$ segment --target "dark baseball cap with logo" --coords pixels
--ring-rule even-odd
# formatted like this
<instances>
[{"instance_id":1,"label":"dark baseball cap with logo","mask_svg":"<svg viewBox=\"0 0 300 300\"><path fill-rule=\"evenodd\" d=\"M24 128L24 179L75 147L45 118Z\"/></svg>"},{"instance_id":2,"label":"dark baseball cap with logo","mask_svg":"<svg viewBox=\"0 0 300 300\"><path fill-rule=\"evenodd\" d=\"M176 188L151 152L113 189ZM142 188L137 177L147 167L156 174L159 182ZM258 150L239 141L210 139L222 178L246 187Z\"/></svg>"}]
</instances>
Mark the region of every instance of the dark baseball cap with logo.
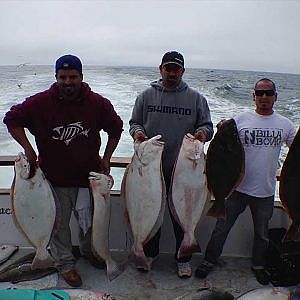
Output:
<instances>
[{"instance_id":1,"label":"dark baseball cap with logo","mask_svg":"<svg viewBox=\"0 0 300 300\"><path fill-rule=\"evenodd\" d=\"M69 54L68 55L64 55L57 59L55 67L56 74L59 69L63 69L67 70L71 69L75 69L78 70L82 75L82 64L79 58L73 55Z\"/></svg>"},{"instance_id":2,"label":"dark baseball cap with logo","mask_svg":"<svg viewBox=\"0 0 300 300\"><path fill-rule=\"evenodd\" d=\"M178 65L183 68L184 68L184 59L182 54L176 51L170 51L166 53L165 53L162 59L161 65L163 66L167 64L174 64Z\"/></svg>"}]
</instances>

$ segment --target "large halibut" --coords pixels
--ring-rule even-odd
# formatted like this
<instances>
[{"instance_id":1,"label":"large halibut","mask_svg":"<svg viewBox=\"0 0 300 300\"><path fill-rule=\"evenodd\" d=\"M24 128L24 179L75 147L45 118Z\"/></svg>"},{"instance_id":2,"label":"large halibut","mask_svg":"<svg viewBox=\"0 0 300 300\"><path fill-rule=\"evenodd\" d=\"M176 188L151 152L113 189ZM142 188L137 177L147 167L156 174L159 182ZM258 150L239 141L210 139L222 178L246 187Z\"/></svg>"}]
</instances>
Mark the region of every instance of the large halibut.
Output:
<instances>
[{"instance_id":1,"label":"large halibut","mask_svg":"<svg viewBox=\"0 0 300 300\"><path fill-rule=\"evenodd\" d=\"M110 191L113 184L113 178L104 174L100 174L95 172L90 172L89 180L93 196L94 211L93 212L92 235L92 247L95 255L105 260L106 263L107 273L109 280L112 280L122 273L123 270L121 266L119 266L117 262L115 262L111 256L109 248L109 234L110 212Z\"/></svg>"},{"instance_id":2,"label":"large halibut","mask_svg":"<svg viewBox=\"0 0 300 300\"><path fill-rule=\"evenodd\" d=\"M165 207L166 197L165 185L161 167L161 159L164 146L164 143L158 140L162 137L158 135L141 143L134 143L134 154L131 162L128 166L125 172L122 183L122 194L125 199L125 204L129 220L134 242L133 249L136 261L136 266L146 269L151 268L143 250L143 246L147 241L153 237L162 224L164 211Z\"/></svg>"},{"instance_id":3,"label":"large halibut","mask_svg":"<svg viewBox=\"0 0 300 300\"><path fill-rule=\"evenodd\" d=\"M3 245L1 246L0 247L0 264L4 263L6 261L17 251L18 251L19 247L15 245Z\"/></svg>"},{"instance_id":4,"label":"large halibut","mask_svg":"<svg viewBox=\"0 0 300 300\"><path fill-rule=\"evenodd\" d=\"M0 270L0 282L4 282L9 281L13 283L17 283L19 282L35 280L51 274L57 272L57 268L53 267L32 270L31 266L33 260L35 256L35 252L32 252L18 259L3 269Z\"/></svg>"},{"instance_id":5,"label":"large halibut","mask_svg":"<svg viewBox=\"0 0 300 300\"><path fill-rule=\"evenodd\" d=\"M239 137L238 131L234 119L228 119L230 120L223 121L209 145L207 152L206 163L206 172L208 187L209 191L214 195L215 200L213 205L208 212L207 215L217 217L225 217L225 212L224 201L231 194L241 181L244 175L244 166L245 162L244 157L244 149Z\"/></svg>"},{"instance_id":6,"label":"large halibut","mask_svg":"<svg viewBox=\"0 0 300 300\"><path fill-rule=\"evenodd\" d=\"M47 247L50 239L54 224L56 215L56 208L54 196L52 189L45 177L41 169L38 167L35 174L32 178L28 179L30 169L29 164L24 154L20 153L15 162L15 177L11 191L11 195L13 212L13 216L16 226L27 239L36 249L36 254L31 266L34 269L46 268L52 266L54 261L47 251Z\"/></svg>"},{"instance_id":7,"label":"large halibut","mask_svg":"<svg viewBox=\"0 0 300 300\"><path fill-rule=\"evenodd\" d=\"M169 198L169 204L171 212L178 223L181 227L184 233L184 237L183 239L177 255L178 258L190 255L192 253L201 250L195 238L194 232L202 214L202 212L209 197L207 186L205 171L205 155L203 151L203 143L196 139L191 134L187 134L183 139L179 154L173 171L172 181Z\"/></svg>"},{"instance_id":8,"label":"large halibut","mask_svg":"<svg viewBox=\"0 0 300 300\"><path fill-rule=\"evenodd\" d=\"M279 189L279 193L280 199L284 208L288 214L292 222L283 240L286 241L300 241L300 127L290 147L288 153L281 170L280 176Z\"/></svg>"}]
</instances>

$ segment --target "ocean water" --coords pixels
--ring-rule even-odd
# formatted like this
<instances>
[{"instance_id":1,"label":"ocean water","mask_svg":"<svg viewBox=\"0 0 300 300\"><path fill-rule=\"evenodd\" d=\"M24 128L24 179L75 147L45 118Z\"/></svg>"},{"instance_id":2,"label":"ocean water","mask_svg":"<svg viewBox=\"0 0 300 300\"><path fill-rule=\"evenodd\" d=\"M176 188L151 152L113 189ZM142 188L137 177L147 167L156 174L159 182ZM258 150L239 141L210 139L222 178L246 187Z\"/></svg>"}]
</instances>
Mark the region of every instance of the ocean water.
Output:
<instances>
[{"instance_id":1,"label":"ocean water","mask_svg":"<svg viewBox=\"0 0 300 300\"><path fill-rule=\"evenodd\" d=\"M242 111L254 109L254 105L251 95L254 83L261 78L267 77L273 80L277 84L278 98L275 107L277 112L287 117L298 127L300 123L300 75L262 72L204 69L195 69L189 68L185 70L184 79L190 86L197 90L205 96L210 107L214 127L218 121L225 118L229 118ZM128 123L136 97L139 93L149 86L150 82L159 78L159 68L129 67L115 67L85 66L83 70L84 80L91 86L92 90L110 99L116 110L124 122L124 132L114 156L133 156L132 139L128 133L129 127ZM1 121L6 111L13 105L22 101L27 97L48 88L55 80L53 66L36 66L27 64L16 66L0 66L0 109ZM15 155L23 149L9 136L4 123L0 122L0 155ZM13 167L0 167L0 188L10 186L13 176ZM114 189L119 189L123 173L121 169L111 170L115 180ZM278 163L282 163L287 151L285 147ZM107 137L102 134L103 145ZM105 150L102 146L100 154ZM31 135L30 140L34 143Z\"/></svg>"}]
</instances>

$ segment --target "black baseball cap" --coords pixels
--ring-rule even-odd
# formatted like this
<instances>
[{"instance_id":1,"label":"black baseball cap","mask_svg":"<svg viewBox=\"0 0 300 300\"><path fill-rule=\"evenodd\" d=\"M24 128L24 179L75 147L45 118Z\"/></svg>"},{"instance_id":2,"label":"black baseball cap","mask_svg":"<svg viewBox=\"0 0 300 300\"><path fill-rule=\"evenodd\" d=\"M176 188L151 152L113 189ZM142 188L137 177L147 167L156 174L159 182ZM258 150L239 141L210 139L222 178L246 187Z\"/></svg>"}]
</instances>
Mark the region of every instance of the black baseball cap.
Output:
<instances>
[{"instance_id":1,"label":"black baseball cap","mask_svg":"<svg viewBox=\"0 0 300 300\"><path fill-rule=\"evenodd\" d=\"M165 53L162 59L161 65L163 66L167 64L174 64L178 65L183 68L184 68L184 59L182 54L176 51L170 51L166 53Z\"/></svg>"}]
</instances>

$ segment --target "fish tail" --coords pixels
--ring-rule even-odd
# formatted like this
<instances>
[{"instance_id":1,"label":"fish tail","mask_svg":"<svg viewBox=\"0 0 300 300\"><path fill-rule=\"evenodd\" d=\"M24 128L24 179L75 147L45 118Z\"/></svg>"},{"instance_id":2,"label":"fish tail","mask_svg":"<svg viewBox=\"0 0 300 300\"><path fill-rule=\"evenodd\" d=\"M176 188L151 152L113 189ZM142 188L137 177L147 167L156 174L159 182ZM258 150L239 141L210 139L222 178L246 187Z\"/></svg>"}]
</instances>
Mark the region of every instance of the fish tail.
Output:
<instances>
[{"instance_id":1,"label":"fish tail","mask_svg":"<svg viewBox=\"0 0 300 300\"><path fill-rule=\"evenodd\" d=\"M190 256L192 253L197 252L201 252L201 249L198 243L194 237L192 239L187 236L189 235L185 234L177 254L177 258L180 259L180 258Z\"/></svg>"},{"instance_id":2,"label":"fish tail","mask_svg":"<svg viewBox=\"0 0 300 300\"><path fill-rule=\"evenodd\" d=\"M215 201L212 207L208 210L207 215L208 216L210 216L218 218L225 218L225 210L224 201L220 201L216 200Z\"/></svg>"},{"instance_id":3,"label":"fish tail","mask_svg":"<svg viewBox=\"0 0 300 300\"><path fill-rule=\"evenodd\" d=\"M31 268L32 270L39 269L43 269L48 268L54 265L54 260L50 255L47 250L48 249L40 249L38 248L36 252L36 254L32 262Z\"/></svg>"},{"instance_id":4,"label":"fish tail","mask_svg":"<svg viewBox=\"0 0 300 300\"><path fill-rule=\"evenodd\" d=\"M124 270L124 266L118 263L114 260L111 258L106 261L107 267L107 275L110 281L111 281L119 276Z\"/></svg>"},{"instance_id":5,"label":"fish tail","mask_svg":"<svg viewBox=\"0 0 300 300\"><path fill-rule=\"evenodd\" d=\"M298 223L292 222L292 223L289 227L284 237L283 238L283 242L294 241L300 241L300 224Z\"/></svg>"},{"instance_id":6,"label":"fish tail","mask_svg":"<svg viewBox=\"0 0 300 300\"><path fill-rule=\"evenodd\" d=\"M151 266L151 265L147 259L143 250L143 248L140 250L138 250L134 249L135 261L136 267L139 268L146 270L150 270Z\"/></svg>"}]
</instances>

